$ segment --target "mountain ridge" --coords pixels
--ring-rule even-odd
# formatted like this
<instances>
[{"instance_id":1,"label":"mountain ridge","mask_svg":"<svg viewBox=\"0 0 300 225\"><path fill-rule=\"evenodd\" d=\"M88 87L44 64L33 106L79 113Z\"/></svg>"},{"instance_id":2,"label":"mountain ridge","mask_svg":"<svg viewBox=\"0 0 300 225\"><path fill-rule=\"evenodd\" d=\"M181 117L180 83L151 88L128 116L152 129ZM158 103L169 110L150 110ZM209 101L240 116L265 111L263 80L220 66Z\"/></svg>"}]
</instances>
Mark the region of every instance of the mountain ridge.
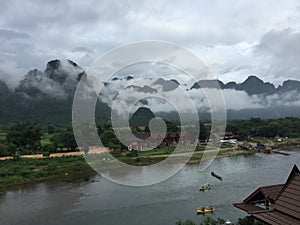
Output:
<instances>
[{"instance_id":1,"label":"mountain ridge","mask_svg":"<svg viewBox=\"0 0 300 225\"><path fill-rule=\"evenodd\" d=\"M17 121L33 120L39 122L47 123L51 122L60 123L70 123L71 121L73 96L78 82L83 76L87 76L84 70L77 64L70 60L56 60L49 61L43 71L36 69L30 70L22 79L14 90L9 89L5 82L0 80L0 101L1 105L0 118L0 123L5 123ZM123 78L118 77L114 77L104 83L104 87L108 89L110 94L113 91L118 92L121 88L130 89L129 91L133 91L147 93L156 93L159 88L163 92L169 92L181 87L187 92L201 88L215 88L223 90L233 90L245 92L249 96L257 95L268 96L275 94L279 95L292 92L300 93L300 81L296 80L286 80L276 88L272 83L266 82L254 75L250 75L246 80L241 83L237 83L233 81L225 83L219 80L201 80L193 83L189 82L182 84L174 78L167 79L162 77L151 80L147 80L148 83L143 83L139 86L133 74L125 74ZM109 121L111 110L107 103L99 97L96 111L100 113L96 117L102 121ZM243 117L238 115L239 111L243 115L252 116L267 115L276 116L272 110L256 113L260 110L252 109L247 110L241 110L236 112L231 110L231 114L238 118ZM278 116L288 116L292 115L300 116L300 113L295 114L295 109L287 105L283 105L284 109L277 108L281 112ZM114 84L120 82L130 82L129 86L120 85L114 90ZM172 116L172 111L168 113Z\"/></svg>"}]
</instances>

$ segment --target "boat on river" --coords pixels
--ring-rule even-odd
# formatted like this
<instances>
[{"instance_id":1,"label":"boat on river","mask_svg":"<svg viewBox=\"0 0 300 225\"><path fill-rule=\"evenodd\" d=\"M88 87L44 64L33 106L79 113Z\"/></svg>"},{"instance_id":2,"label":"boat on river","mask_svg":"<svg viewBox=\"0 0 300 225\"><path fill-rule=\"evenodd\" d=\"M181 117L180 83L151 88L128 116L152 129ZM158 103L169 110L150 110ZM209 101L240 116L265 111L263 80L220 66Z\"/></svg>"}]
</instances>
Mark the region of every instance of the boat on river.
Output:
<instances>
[{"instance_id":1,"label":"boat on river","mask_svg":"<svg viewBox=\"0 0 300 225\"><path fill-rule=\"evenodd\" d=\"M215 210L216 209L212 207L206 208L202 207L204 208L197 208L196 213L198 214L196 215L208 213L213 213Z\"/></svg>"},{"instance_id":2,"label":"boat on river","mask_svg":"<svg viewBox=\"0 0 300 225\"><path fill-rule=\"evenodd\" d=\"M222 177L219 175L213 172L211 172L211 176L213 176L222 181Z\"/></svg>"},{"instance_id":3,"label":"boat on river","mask_svg":"<svg viewBox=\"0 0 300 225\"><path fill-rule=\"evenodd\" d=\"M200 187L199 186L199 191L211 190L210 189L210 184L208 183L204 185Z\"/></svg>"}]
</instances>

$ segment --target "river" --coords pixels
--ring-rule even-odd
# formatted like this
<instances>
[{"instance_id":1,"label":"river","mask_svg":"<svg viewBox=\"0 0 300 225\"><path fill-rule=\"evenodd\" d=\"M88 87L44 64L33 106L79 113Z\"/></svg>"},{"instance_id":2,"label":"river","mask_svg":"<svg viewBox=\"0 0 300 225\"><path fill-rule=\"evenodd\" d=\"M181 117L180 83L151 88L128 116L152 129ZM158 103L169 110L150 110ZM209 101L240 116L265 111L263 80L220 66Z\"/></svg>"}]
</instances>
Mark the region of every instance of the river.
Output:
<instances>
[{"instance_id":1,"label":"river","mask_svg":"<svg viewBox=\"0 0 300 225\"><path fill-rule=\"evenodd\" d=\"M300 153L298 149L289 151L289 156L274 154L268 155L261 153L250 156L238 156L215 159L213 163L205 172L199 173L197 165L187 165L178 173L166 181L155 185L144 187L129 187L113 183L98 175L84 179L78 179L74 181L52 181L29 185L13 190L9 190L0 196L0 225L6 225L114 225L175 225L176 221L190 219L197 223L206 217L201 215L197 216L194 210L198 207L214 205L216 209L215 213L210 215L234 221L247 215L231 205L236 202L240 202L258 187L266 185L276 184L285 182L294 164L300 164ZM199 192L197 187L207 182L211 183L211 191ZM212 170L223 177L223 182L209 175Z\"/></svg>"}]
</instances>

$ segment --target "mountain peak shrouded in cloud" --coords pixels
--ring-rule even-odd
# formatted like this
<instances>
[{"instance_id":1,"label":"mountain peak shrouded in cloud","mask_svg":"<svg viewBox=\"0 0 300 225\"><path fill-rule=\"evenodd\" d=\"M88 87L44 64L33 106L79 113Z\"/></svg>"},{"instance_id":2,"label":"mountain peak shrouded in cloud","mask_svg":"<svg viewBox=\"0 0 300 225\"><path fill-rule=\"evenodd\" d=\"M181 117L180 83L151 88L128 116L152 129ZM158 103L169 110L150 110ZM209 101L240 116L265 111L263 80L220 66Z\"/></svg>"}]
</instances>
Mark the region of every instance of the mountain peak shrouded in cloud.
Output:
<instances>
[{"instance_id":1,"label":"mountain peak shrouded in cloud","mask_svg":"<svg viewBox=\"0 0 300 225\"><path fill-rule=\"evenodd\" d=\"M284 81L283 84L278 87L278 91L283 92L291 91L295 90L300 91L300 81L294 80L286 80L288 81Z\"/></svg>"},{"instance_id":2,"label":"mountain peak shrouded in cloud","mask_svg":"<svg viewBox=\"0 0 300 225\"><path fill-rule=\"evenodd\" d=\"M53 60L48 62L46 68L43 72L37 69L32 70L28 72L25 76L23 80L21 80L15 91L17 93L26 95L29 98L40 98L44 95L47 97L51 97L61 99L74 96L73 95L78 82L85 73L77 64L69 60Z\"/></svg>"},{"instance_id":3,"label":"mountain peak shrouded in cloud","mask_svg":"<svg viewBox=\"0 0 300 225\"><path fill-rule=\"evenodd\" d=\"M49 97L55 97L72 96L72 94L76 88L77 84L85 72L78 64L70 60L60 60L56 59L48 62L44 71L41 71L37 69L30 70L24 77L16 88L15 92L24 92L30 96L33 92L37 91ZM228 89L246 92L249 95L258 95L263 94L270 95L277 92L298 91L300 90L300 81L294 80L286 80L276 88L271 82L266 82L254 75L249 75L243 82L239 83L232 81L225 83L219 80L200 80L194 83L188 82L187 83L191 83L189 88L185 91L190 91L201 88L214 89L214 88L223 90ZM115 91L117 93L119 89L125 88L140 92L153 93L158 91L167 92L171 92L180 87L188 88L187 84L182 84L174 78L172 79L166 79L162 77L154 78L151 77L144 79L134 75L121 74L123 76L117 76L105 82L105 86L111 91ZM2 90L7 90L8 88L4 81L0 81L1 83Z\"/></svg>"},{"instance_id":4,"label":"mountain peak shrouded in cloud","mask_svg":"<svg viewBox=\"0 0 300 225\"><path fill-rule=\"evenodd\" d=\"M244 91L249 95L268 94L273 94L277 91L274 85L268 82L265 82L256 76L252 75L250 75L246 80L241 83L237 83L233 81L229 82L225 84L222 81L218 80L201 80L195 83L194 84L190 89L209 88L222 89L222 90L226 89L230 89Z\"/></svg>"},{"instance_id":5,"label":"mountain peak shrouded in cloud","mask_svg":"<svg viewBox=\"0 0 300 225\"><path fill-rule=\"evenodd\" d=\"M101 110L101 115L105 114L105 121L109 118L112 103L116 103L117 110L121 112L124 107L128 107L136 98L140 99L139 103L133 107L133 110L146 106L152 111L161 115L169 116L168 119L172 119L174 114L174 108L166 103L163 99L168 99L187 114L191 111L186 104L186 97L191 98L194 102L201 115L208 114L210 109L206 98L202 90L205 90L206 94L213 96L221 90L230 118L245 118L253 116L260 117L300 116L299 110L300 102L297 97L300 93L300 81L294 80L290 80L284 81L281 85L276 88L272 83L266 82L256 76L252 75L239 84L234 81L224 83L219 80L200 80L196 83L192 80L185 83L178 82L178 74L172 78L169 76L143 78L138 74L136 75L128 71L120 76L116 76L106 81L104 86L98 98ZM79 80L85 75L85 79L89 84L90 78L80 66L69 60L53 60L48 62L45 70L43 71L36 69L30 70L22 79L14 91L10 90L4 81L0 81L0 96L2 109L0 114L4 122L9 122L13 120L29 120L37 118L40 121L50 122L57 116L56 121L71 119L72 100ZM161 99L154 98L148 97L152 95L161 96Z\"/></svg>"},{"instance_id":6,"label":"mountain peak shrouded in cloud","mask_svg":"<svg viewBox=\"0 0 300 225\"><path fill-rule=\"evenodd\" d=\"M160 78L156 80L153 84L154 85L158 85L162 86L162 90L165 91L171 91L175 89L179 86L179 82L176 80L175 79L167 80Z\"/></svg>"},{"instance_id":7,"label":"mountain peak shrouded in cloud","mask_svg":"<svg viewBox=\"0 0 300 225\"><path fill-rule=\"evenodd\" d=\"M47 64L46 70L44 72L47 76L48 77L61 84L65 83L68 79L79 81L84 73L83 69L80 67L74 62L70 60L56 60L49 61Z\"/></svg>"},{"instance_id":8,"label":"mountain peak shrouded in cloud","mask_svg":"<svg viewBox=\"0 0 300 225\"><path fill-rule=\"evenodd\" d=\"M287 79L298 79L300 74L299 59L300 46L299 17L299 10L300 2L296 0L282 1L272 4L270 0L265 0L258 4L252 4L251 0L239 1L220 2L213 4L206 0L197 1L193 0L188 4L183 1L161 1L158 5L151 2L140 3L136 1L110 1L100 2L87 0L83 2L76 4L69 0L56 1L54 5L52 1L41 1L37 2L30 0L24 1L10 0L9 4L5 1L0 1L0 79L4 80L10 75L8 87L15 88L20 79L20 75L24 74L32 68L41 68L46 60L53 58L68 58L75 61L84 68L88 67L92 62L109 50L121 45L142 40L160 40L175 43L193 52L224 82L235 81L240 82L249 74L259 74L265 80L269 80L277 86Z\"/></svg>"},{"instance_id":9,"label":"mountain peak shrouded in cloud","mask_svg":"<svg viewBox=\"0 0 300 225\"><path fill-rule=\"evenodd\" d=\"M225 87L225 86L223 82L219 80L201 80L197 82L190 88L193 89L207 88L224 89Z\"/></svg>"},{"instance_id":10,"label":"mountain peak shrouded in cloud","mask_svg":"<svg viewBox=\"0 0 300 225\"><path fill-rule=\"evenodd\" d=\"M239 90L243 90L247 92L249 95L258 94L274 94L276 90L274 85L268 82L265 82L258 78L257 76L251 75L245 81L239 85Z\"/></svg>"},{"instance_id":11,"label":"mountain peak shrouded in cloud","mask_svg":"<svg viewBox=\"0 0 300 225\"><path fill-rule=\"evenodd\" d=\"M4 99L2 98L7 98L12 92L8 87L5 82L1 81L0 82L0 101Z\"/></svg>"},{"instance_id":12,"label":"mountain peak shrouded in cloud","mask_svg":"<svg viewBox=\"0 0 300 225\"><path fill-rule=\"evenodd\" d=\"M130 121L130 125L134 127L135 126L148 126L151 119L153 119L155 116L151 110L149 108L145 107L139 107L131 116Z\"/></svg>"}]
</instances>

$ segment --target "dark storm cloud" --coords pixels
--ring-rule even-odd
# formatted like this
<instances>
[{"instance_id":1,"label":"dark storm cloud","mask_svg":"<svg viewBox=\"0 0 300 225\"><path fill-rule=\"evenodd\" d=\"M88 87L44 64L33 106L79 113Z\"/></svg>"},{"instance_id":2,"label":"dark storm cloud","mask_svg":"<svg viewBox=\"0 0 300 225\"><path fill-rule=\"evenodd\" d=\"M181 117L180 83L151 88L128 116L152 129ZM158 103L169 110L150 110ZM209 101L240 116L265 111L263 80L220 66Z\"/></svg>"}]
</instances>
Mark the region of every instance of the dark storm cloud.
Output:
<instances>
[{"instance_id":1,"label":"dark storm cloud","mask_svg":"<svg viewBox=\"0 0 300 225\"><path fill-rule=\"evenodd\" d=\"M255 53L263 60L267 67L267 75L272 76L278 78L284 77L285 79L299 77L300 73L300 68L299 64L300 60L300 32L289 28L279 31L272 31L264 35L260 40L259 44L255 48Z\"/></svg>"},{"instance_id":2,"label":"dark storm cloud","mask_svg":"<svg viewBox=\"0 0 300 225\"><path fill-rule=\"evenodd\" d=\"M128 42L153 39L173 42L188 48L197 54L222 79L233 80L246 77L251 72L271 79L273 75L277 76L291 65L293 66L288 70L295 79L298 72L293 59L297 57L296 48L289 51L281 50L290 55L284 58L286 67L282 65L276 71L272 71L272 67L277 64L280 58L279 47L275 47L276 51L268 51L267 42L277 41L285 46L284 50L292 48L288 43L295 43L297 39L292 32L299 30L299 1L295 0L287 1L279 1L275 4L270 0L263 0L257 5L250 0L240 1L224 1L192 0L187 3L179 0L169 1L146 1L92 0L82 1L60 0L45 0L41 1L31 0L22 1L12 0L10 1L0 1L0 40L5 40L0 43L0 72L5 71L6 76L17 76L14 80L18 80L30 69L34 68L43 69L48 60L57 59L69 59L77 63L84 68L107 51L117 46ZM256 61L259 56L268 56L267 65L261 65ZM275 28L282 31L280 35L267 33ZM259 42L258 47L252 48ZM285 29L290 26L291 31ZM269 73L265 72L267 66ZM287 37L283 38L286 33Z\"/></svg>"}]
</instances>

